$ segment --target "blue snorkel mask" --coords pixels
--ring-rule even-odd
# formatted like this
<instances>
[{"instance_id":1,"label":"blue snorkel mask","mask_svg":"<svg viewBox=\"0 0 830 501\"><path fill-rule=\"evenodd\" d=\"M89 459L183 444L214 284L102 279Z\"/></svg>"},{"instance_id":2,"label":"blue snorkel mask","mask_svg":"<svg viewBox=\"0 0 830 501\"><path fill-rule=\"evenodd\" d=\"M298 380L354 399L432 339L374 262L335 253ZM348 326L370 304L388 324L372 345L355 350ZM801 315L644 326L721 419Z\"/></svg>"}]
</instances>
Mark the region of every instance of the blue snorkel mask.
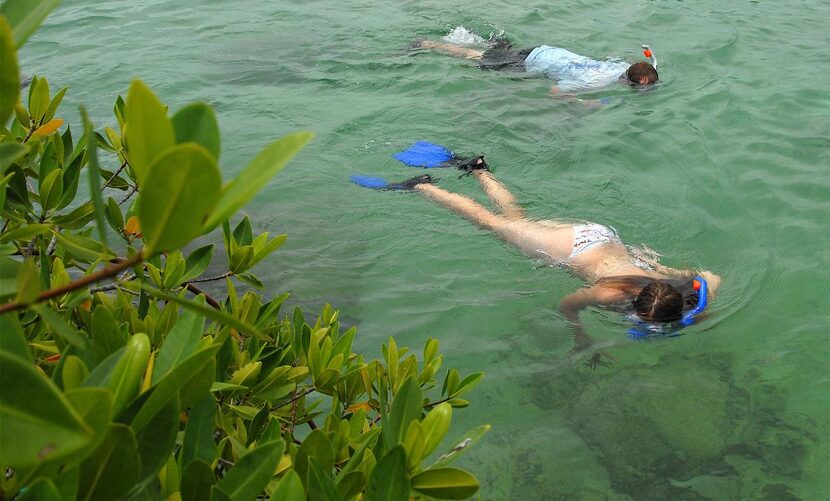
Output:
<instances>
[{"instance_id":1,"label":"blue snorkel mask","mask_svg":"<svg viewBox=\"0 0 830 501\"><path fill-rule=\"evenodd\" d=\"M706 280L699 276L695 276L693 280L694 289L698 291L698 301L696 306L691 310L685 313L679 321L673 324L662 324L644 321L635 314L629 316L629 319L633 321L636 325L627 330L629 337L634 340L641 340L652 337L675 337L680 335L679 330L694 324L697 316L707 307L708 289ZM677 328L671 328L672 325L677 326Z\"/></svg>"}]
</instances>

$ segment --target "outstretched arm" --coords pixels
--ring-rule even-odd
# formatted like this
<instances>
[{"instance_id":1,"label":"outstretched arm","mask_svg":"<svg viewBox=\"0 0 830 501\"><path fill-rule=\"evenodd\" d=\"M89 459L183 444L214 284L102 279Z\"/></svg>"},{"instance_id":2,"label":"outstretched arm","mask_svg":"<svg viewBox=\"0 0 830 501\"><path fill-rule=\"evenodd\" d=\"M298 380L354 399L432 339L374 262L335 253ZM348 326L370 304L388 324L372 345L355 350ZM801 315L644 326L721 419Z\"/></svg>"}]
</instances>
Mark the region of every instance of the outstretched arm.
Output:
<instances>
[{"instance_id":1,"label":"outstretched arm","mask_svg":"<svg viewBox=\"0 0 830 501\"><path fill-rule=\"evenodd\" d=\"M583 288L565 297L560 304L559 310L569 322L574 333L574 351L580 351L590 347L593 342L592 338L585 332L580 320L579 315L580 311L590 306L602 306L622 303L628 297L623 291L602 287L595 286L588 288Z\"/></svg>"}]
</instances>

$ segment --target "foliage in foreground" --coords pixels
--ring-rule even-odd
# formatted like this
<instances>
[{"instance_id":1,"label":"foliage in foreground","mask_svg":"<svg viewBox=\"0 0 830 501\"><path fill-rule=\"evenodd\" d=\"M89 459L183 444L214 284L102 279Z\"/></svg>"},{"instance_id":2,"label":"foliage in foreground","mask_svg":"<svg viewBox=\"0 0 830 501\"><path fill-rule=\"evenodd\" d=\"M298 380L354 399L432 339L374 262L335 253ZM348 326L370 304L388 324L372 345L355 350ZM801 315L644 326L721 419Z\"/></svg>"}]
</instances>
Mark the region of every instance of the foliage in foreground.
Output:
<instances>
[{"instance_id":1,"label":"foliage in foreground","mask_svg":"<svg viewBox=\"0 0 830 501\"><path fill-rule=\"evenodd\" d=\"M436 378L442 363L437 341L428 339L421 360L391 339L382 348L383 360L367 360L351 351L356 329L341 329L338 312L327 305L313 321L296 308L288 317L279 314L287 293L269 300L251 291L237 292L237 280L255 288L262 286L250 269L280 246L286 236L255 235L247 217L231 227L230 218L312 138L307 132L288 135L268 146L234 179L223 184L219 168L220 135L212 108L202 103L189 104L168 117L167 109L142 82L132 82L126 101L118 97L114 109L117 127L96 132L83 113L83 130L78 141L57 115L66 88L52 95L46 78L32 78L26 106L21 103L16 51L56 2L52 0L6 1L0 19L0 201L3 219L0 242L0 465L6 473L0 481L0 498L41 499L118 499L249 500L266 494L276 499L386 500L428 497L460 499L475 495L479 484L469 472L448 466L487 431L487 425L472 430L441 455L434 454L445 440L454 408L468 405L461 397L480 382L481 373L462 378L455 369L448 370L439 389ZM223 273L206 276L214 254L214 243L186 251L184 247L220 226L228 267ZM196 284L214 281L210 295ZM83 173L90 189L79 190ZM90 200L80 199L79 191L89 191Z\"/></svg>"}]
</instances>

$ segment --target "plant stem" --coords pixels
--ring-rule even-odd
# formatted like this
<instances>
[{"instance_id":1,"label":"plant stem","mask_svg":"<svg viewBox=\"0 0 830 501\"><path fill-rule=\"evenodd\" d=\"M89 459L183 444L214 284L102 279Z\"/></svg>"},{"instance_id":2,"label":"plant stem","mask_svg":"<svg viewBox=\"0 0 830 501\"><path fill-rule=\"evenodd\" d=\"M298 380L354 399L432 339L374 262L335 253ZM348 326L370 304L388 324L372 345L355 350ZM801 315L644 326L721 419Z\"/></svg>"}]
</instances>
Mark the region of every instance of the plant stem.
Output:
<instances>
[{"instance_id":1,"label":"plant stem","mask_svg":"<svg viewBox=\"0 0 830 501\"><path fill-rule=\"evenodd\" d=\"M16 301L8 302L0 306L0 314L24 309L30 304L38 303L44 301L60 296L69 292L89 286L100 281L116 275L120 272L143 261L144 258L143 251L139 251L128 259L123 259L94 273L80 278L63 286L54 288L41 293L32 303L23 303Z\"/></svg>"},{"instance_id":2,"label":"plant stem","mask_svg":"<svg viewBox=\"0 0 830 501\"><path fill-rule=\"evenodd\" d=\"M216 299L211 296L204 290L190 283L186 283L188 284L184 284L184 287L191 292L197 295L204 295L207 303L214 308L218 310L221 310L221 305Z\"/></svg>"},{"instance_id":3,"label":"plant stem","mask_svg":"<svg viewBox=\"0 0 830 501\"><path fill-rule=\"evenodd\" d=\"M311 386L301 393L296 393L296 389L291 399L287 401L275 406L271 408L271 412L287 405L295 402L301 398L315 391L315 387Z\"/></svg>"},{"instance_id":4,"label":"plant stem","mask_svg":"<svg viewBox=\"0 0 830 501\"><path fill-rule=\"evenodd\" d=\"M123 170L128 164L128 163L129 162L125 161L124 162L114 174L109 178L101 189L102 191L109 186L109 185Z\"/></svg>"},{"instance_id":5,"label":"plant stem","mask_svg":"<svg viewBox=\"0 0 830 501\"><path fill-rule=\"evenodd\" d=\"M220 280L229 277L234 274L230 271L223 274L211 277L201 278L191 280L187 282L188 284L206 282Z\"/></svg>"}]
</instances>

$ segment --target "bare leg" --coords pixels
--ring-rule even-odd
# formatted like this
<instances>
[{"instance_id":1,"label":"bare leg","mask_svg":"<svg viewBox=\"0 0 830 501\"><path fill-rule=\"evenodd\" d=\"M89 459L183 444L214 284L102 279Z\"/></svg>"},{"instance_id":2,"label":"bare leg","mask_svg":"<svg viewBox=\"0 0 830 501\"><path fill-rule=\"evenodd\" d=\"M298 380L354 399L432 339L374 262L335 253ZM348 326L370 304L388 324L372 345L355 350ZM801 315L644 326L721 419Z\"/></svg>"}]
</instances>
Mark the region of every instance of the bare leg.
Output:
<instances>
[{"instance_id":1,"label":"bare leg","mask_svg":"<svg viewBox=\"0 0 830 501\"><path fill-rule=\"evenodd\" d=\"M482 58L483 51L467 48L452 44L447 43L443 43L427 40L423 40L418 45L419 47L433 50L456 57L477 60Z\"/></svg>"},{"instance_id":2,"label":"bare leg","mask_svg":"<svg viewBox=\"0 0 830 501\"><path fill-rule=\"evenodd\" d=\"M447 191L432 184L426 183L415 185L414 189L422 194L427 198L450 210L460 215L482 229L492 230L505 221L504 217L494 214L478 203L464 196Z\"/></svg>"},{"instance_id":3,"label":"bare leg","mask_svg":"<svg viewBox=\"0 0 830 501\"><path fill-rule=\"evenodd\" d=\"M490 171L486 170L477 170L472 172L479 181L483 189L488 196L501 210L503 215L509 219L519 219L524 217L523 211L517 202L514 196L502 183L498 181Z\"/></svg>"}]
</instances>

